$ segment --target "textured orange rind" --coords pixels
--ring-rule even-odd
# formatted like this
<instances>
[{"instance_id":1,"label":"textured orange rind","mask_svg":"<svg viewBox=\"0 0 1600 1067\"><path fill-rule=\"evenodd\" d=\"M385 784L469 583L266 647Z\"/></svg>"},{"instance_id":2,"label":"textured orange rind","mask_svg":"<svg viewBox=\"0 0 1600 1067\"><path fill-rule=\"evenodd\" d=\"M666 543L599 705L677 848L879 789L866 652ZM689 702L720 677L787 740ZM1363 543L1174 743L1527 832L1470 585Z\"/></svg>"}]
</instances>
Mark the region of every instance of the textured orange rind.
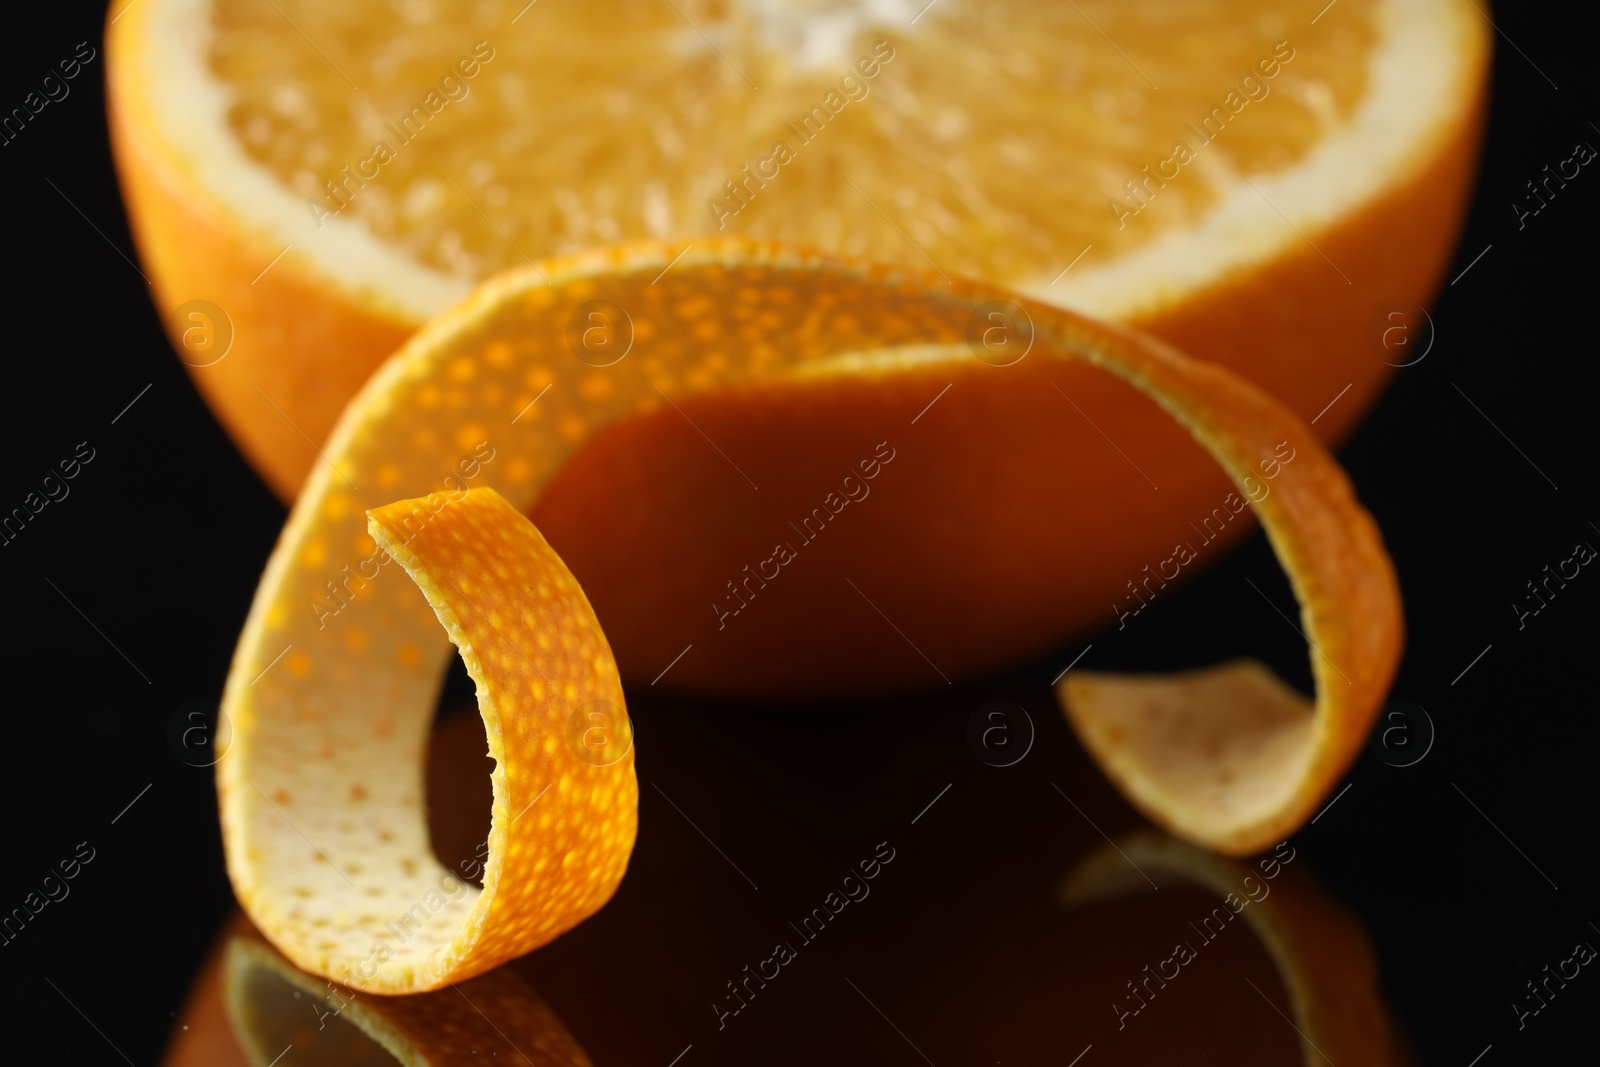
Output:
<instances>
[{"instance_id":1,"label":"textured orange rind","mask_svg":"<svg viewBox=\"0 0 1600 1067\"><path fill-rule=\"evenodd\" d=\"M626 719L619 677L603 634L577 583L528 520L490 488L437 493L371 510L368 528L382 559L396 561L416 585L390 579L395 602L371 605L345 648L295 658L292 646L273 667L299 699L269 684L270 671L230 699L240 759L225 761L220 777L230 870L240 901L275 944L299 966L363 991L401 993L433 989L480 973L549 941L604 905L623 875L636 831L637 792L631 744L611 758L584 758L586 749L568 743L575 715L591 730L588 708L605 708L620 731ZM438 687L437 653L450 645L433 639L433 670L424 669L424 646L441 625L474 680L494 769L492 825L483 849L482 890L465 881L478 870L448 871L429 850L420 791L423 748ZM349 690L365 682L365 697Z\"/></svg>"},{"instance_id":2,"label":"textured orange rind","mask_svg":"<svg viewBox=\"0 0 1600 1067\"><path fill-rule=\"evenodd\" d=\"M428 856L419 771L431 707L453 638L476 676L492 746L501 730L507 759L536 757L512 744L493 678L525 670L520 656L475 659L513 624L485 603L487 630L473 604L509 580L461 570L452 589L421 549L454 530L478 553L490 552L511 511L527 512L564 462L597 433L634 415L705 392L798 380L893 379L929 366L988 376L1047 360L1064 392L1121 381L1163 406L1239 484L1282 445L1297 452L1257 510L1301 600L1319 695L1313 705L1255 671L1230 671L1186 703L1185 689L1140 682L1172 708L1169 718L1208 744L1172 750L1132 743L1124 730L1145 707L1107 680L1075 672L1063 685L1070 716L1101 765L1152 818L1188 839L1222 851L1246 852L1279 840L1301 822L1351 759L1379 705L1399 654L1401 622L1396 582L1376 531L1337 466L1304 424L1254 387L1150 338L975 283L808 253L775 244L728 239L682 249L659 243L608 249L548 262L492 280L405 344L344 411L263 575L224 694L236 741L218 776L229 869L242 905L299 967L378 991L415 992L472 973L554 936L601 902L621 872L632 830L632 763L605 768L611 822L592 823L592 760L581 757L533 811L517 814L542 784L499 771L485 897L440 905L450 937L349 974L391 920L448 873ZM570 611L512 641L549 675L558 660L586 681L533 696L540 754L561 759L563 727L588 736L592 703L622 705L604 645L577 588L561 587ZM422 496L442 487L467 499L444 507L408 546L396 543L395 511L379 510L369 537L362 510L397 497ZM1003 366L969 338L999 300L1034 337L1023 361ZM603 352L581 350L598 300L613 331ZM1275 728L1218 703L1222 693L1247 699ZM466 486L494 485L507 503L479 506ZM606 847L581 851L573 835L602 834ZM392 555L423 587L393 579ZM558 649L570 623L587 643ZM1269 740L1280 758L1269 765L1253 755ZM555 559L535 552L554 577L570 581ZM543 898L524 897L521 878L538 881ZM378 825L373 810L399 813L401 819Z\"/></svg>"},{"instance_id":3,"label":"textured orange rind","mask_svg":"<svg viewBox=\"0 0 1600 1067\"><path fill-rule=\"evenodd\" d=\"M1193 434L1248 496L1261 470L1277 471L1272 491L1251 503L1302 607L1297 628L1308 642L1315 697L1307 700L1252 660L1166 676L1122 676L1072 671L1057 686L1064 707L1085 746L1133 803L1172 834L1222 853L1245 855L1284 839L1305 822L1359 750L1396 671L1404 637L1398 582L1374 521L1357 501L1346 476L1304 423L1275 402L1216 367L1136 344L1119 352L1120 373L1135 381ZM1287 455L1293 465L1272 465Z\"/></svg>"}]
</instances>

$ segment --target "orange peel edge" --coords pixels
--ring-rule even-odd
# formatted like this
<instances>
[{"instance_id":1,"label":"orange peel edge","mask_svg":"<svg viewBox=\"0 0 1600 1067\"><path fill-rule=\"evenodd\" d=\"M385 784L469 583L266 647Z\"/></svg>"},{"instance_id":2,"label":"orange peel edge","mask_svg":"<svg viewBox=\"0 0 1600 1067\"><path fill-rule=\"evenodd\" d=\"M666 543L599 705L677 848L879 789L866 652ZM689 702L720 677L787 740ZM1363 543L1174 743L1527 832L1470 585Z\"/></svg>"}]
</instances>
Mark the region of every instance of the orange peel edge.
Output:
<instances>
[{"instance_id":1,"label":"orange peel edge","mask_svg":"<svg viewBox=\"0 0 1600 1067\"><path fill-rule=\"evenodd\" d=\"M1238 856L1260 851L1288 837L1306 821L1358 752L1394 677L1404 643L1399 583L1375 522L1357 500L1348 478L1305 423L1268 397L1217 367L1183 358L1152 343L1123 349L1112 368L1155 399L1207 449L1243 493L1261 465L1281 459L1286 445L1295 463L1292 477L1277 478L1272 492L1251 503L1300 605L1299 630L1307 643L1316 696L1308 701L1253 659L1167 675L1122 675L1069 671L1056 687L1064 710L1086 748L1132 803L1169 833L1223 854Z\"/></svg>"}]
</instances>

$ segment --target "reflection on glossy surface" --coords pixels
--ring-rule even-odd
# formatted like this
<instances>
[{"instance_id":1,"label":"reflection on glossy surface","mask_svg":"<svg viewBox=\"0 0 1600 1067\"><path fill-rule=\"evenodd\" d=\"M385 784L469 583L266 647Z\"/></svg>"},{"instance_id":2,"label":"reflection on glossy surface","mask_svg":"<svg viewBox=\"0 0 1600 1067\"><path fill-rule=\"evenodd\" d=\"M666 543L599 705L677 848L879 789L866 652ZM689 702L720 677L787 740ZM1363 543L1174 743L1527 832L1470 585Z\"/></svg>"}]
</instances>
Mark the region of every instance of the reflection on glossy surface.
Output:
<instances>
[{"instance_id":1,"label":"reflection on glossy surface","mask_svg":"<svg viewBox=\"0 0 1600 1067\"><path fill-rule=\"evenodd\" d=\"M382 997L356 993L296 969L239 917L230 922L195 988L165 1061L166 1067L240 1067L350 1065L432 1067L485 1062L538 1064L544 1067L589 1067L590 1061L555 1015L519 975L504 969L432 993L406 997Z\"/></svg>"},{"instance_id":2,"label":"reflection on glossy surface","mask_svg":"<svg viewBox=\"0 0 1600 1067\"><path fill-rule=\"evenodd\" d=\"M286 1050L296 1053L296 1062L318 1067L347 1064L392 1066L405 1061L390 1048L396 1037L374 1017L365 1018L366 1028L355 1024L356 1013L369 1014L329 990L325 996L313 982L297 982L285 972L286 964L266 947L243 938L230 941L224 963L224 997L234 1034L252 1065L270 1064Z\"/></svg>"},{"instance_id":3,"label":"reflection on glossy surface","mask_svg":"<svg viewBox=\"0 0 1600 1067\"><path fill-rule=\"evenodd\" d=\"M1358 920L1314 883L1315 845L1292 841L1267 879L1263 860L1225 861L1138 829L1139 818L1094 769L1063 723L1045 679L1035 687L997 687L895 705L810 705L781 708L641 700L630 703L641 751L640 842L616 898L594 917L547 947L460 987L537 1064L549 1060L513 1031L474 983L505 983L518 1005L543 994L577 1044L600 1066L693 1067L839 1064L1064 1066L1092 1045L1077 1067L1160 1064L1253 1067L1324 1064L1307 1039L1339 1066L1403 1063L1376 989L1373 958ZM465 1025L484 1023L455 990L397 999L362 996L318 1031L319 1015L337 1007L323 982L279 969L254 997L258 1048L247 1060L225 1021L220 953L201 977L170 1051L170 1067L263 1067L290 1045L278 1067L310 1062L284 1025L327 1039L336 1017L373 1034L378 1020L421 1049L439 1020L407 1013L411 1004L437 1003ZM482 843L490 802L482 727L470 708L441 718L430 748L427 788L432 846L443 865L464 871ZM973 712L995 698L1014 703L1034 733L1022 759L998 768L968 741ZM836 892L830 919L809 939L797 928ZM491 1029L479 1047L507 1049L497 1063L521 1063ZM870 879L860 876L862 860L893 853ZM766 964L780 941L796 950L789 963ZM1181 941L1192 943L1195 959L1165 964ZM252 959L276 960L252 939Z\"/></svg>"},{"instance_id":4,"label":"reflection on glossy surface","mask_svg":"<svg viewBox=\"0 0 1600 1067\"><path fill-rule=\"evenodd\" d=\"M1159 833L1138 833L1096 851L1080 861L1062 884L1061 899L1068 908L1092 907L1099 902L1189 884L1206 890L1214 902L1179 930L1172 950L1162 959L1145 964L1129 978L1128 995L1112 1005L1122 1027L1154 1008L1161 994L1184 979L1184 972L1226 934L1234 919L1241 916L1270 955L1287 996L1287 1006L1256 988L1297 1032L1307 1066L1343 1062L1382 1067L1410 1062L1378 996L1376 964L1367 935L1352 915L1318 888L1304 865L1293 867L1299 852L1288 842L1252 861L1227 861Z\"/></svg>"}]
</instances>

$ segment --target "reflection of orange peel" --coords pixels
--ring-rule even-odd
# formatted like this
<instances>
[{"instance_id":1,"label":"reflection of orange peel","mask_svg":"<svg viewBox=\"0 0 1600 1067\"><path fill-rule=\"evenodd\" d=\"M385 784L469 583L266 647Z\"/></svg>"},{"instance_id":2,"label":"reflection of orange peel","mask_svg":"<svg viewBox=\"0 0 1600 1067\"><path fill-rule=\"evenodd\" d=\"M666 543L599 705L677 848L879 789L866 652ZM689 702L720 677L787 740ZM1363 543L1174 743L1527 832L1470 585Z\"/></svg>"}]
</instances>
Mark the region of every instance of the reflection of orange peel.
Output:
<instances>
[{"instance_id":1,"label":"reflection of orange peel","mask_svg":"<svg viewBox=\"0 0 1600 1067\"><path fill-rule=\"evenodd\" d=\"M1070 907L1149 891L1148 874L1165 888L1176 878L1224 898L1234 895L1245 918L1270 955L1289 995L1290 1009L1308 1067L1332 1063L1384 1067L1410 1062L1378 994L1377 969L1365 931L1342 906L1325 895L1303 871L1268 859L1253 867L1213 856L1171 838L1146 831L1099 849L1078 863L1062 885L1062 902Z\"/></svg>"},{"instance_id":2,"label":"reflection of orange peel","mask_svg":"<svg viewBox=\"0 0 1600 1067\"><path fill-rule=\"evenodd\" d=\"M223 999L237 1041L254 1067L267 1067L290 1049L297 1055L283 1062L352 1063L385 1061L384 1051L406 1067L447 1067L488 1062L533 1063L550 1067L589 1067L590 1061L550 1008L519 977L506 969L474 979L459 987L412 998L365 998L298 970L254 936L231 938L223 962Z\"/></svg>"},{"instance_id":3,"label":"reflection of orange peel","mask_svg":"<svg viewBox=\"0 0 1600 1067\"><path fill-rule=\"evenodd\" d=\"M394 511L379 511L373 531L429 595L367 563L378 545L362 529L363 508L438 488L442 474L492 484L523 512L570 454L605 426L689 393L809 376L876 376L976 360L966 340L983 304L1012 297L991 287L728 238L682 249L655 244L600 250L500 276L414 336L351 401L307 483L268 566L237 651L224 700L236 740L218 775L229 868L239 898L261 929L300 966L373 991L414 992L471 974L549 939L601 904L620 876L634 828L632 756L610 768L562 756L561 725L594 700L622 703L608 650L570 577L541 541L523 553L561 597L455 558L433 557L447 546L484 556L521 537L504 508L486 501L449 504L403 549ZM1303 424L1252 386L1144 336L1022 300L1033 334L1028 359L1063 359L1063 381L1097 366L1164 406L1239 482L1285 441L1298 455L1257 510L1301 600L1319 696L1312 706L1257 668L1125 684L1077 672L1062 686L1071 717L1100 763L1156 821L1211 848L1242 853L1276 841L1302 822L1356 752L1397 662L1401 625L1396 583L1375 529L1334 462ZM435 612L474 673L497 759L487 889L424 910L423 932L372 962L388 926L449 874L430 857L421 805L421 748L449 649ZM601 369L572 348L594 319L574 312L613 303L607 343L628 356ZM501 706L513 692L530 706Z\"/></svg>"}]
</instances>

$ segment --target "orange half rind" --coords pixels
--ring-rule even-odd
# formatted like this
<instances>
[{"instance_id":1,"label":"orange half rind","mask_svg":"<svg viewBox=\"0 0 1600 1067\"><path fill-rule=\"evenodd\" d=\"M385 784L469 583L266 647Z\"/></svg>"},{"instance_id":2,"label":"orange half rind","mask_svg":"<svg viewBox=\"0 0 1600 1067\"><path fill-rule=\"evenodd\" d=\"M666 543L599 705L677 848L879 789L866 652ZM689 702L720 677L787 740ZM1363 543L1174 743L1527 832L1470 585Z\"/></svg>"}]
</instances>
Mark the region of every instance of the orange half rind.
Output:
<instances>
[{"instance_id":1,"label":"orange half rind","mask_svg":"<svg viewBox=\"0 0 1600 1067\"><path fill-rule=\"evenodd\" d=\"M1278 841L1302 821L1350 760L1375 714L1398 658L1401 619L1395 579L1375 528L1335 463L1305 425L1253 386L1145 336L970 282L799 251L771 243L724 238L683 249L657 243L598 250L498 276L413 337L377 372L344 412L274 551L239 643L223 703L236 740L218 775L229 870L242 905L297 966L376 992L415 992L472 974L548 940L600 905L620 878L633 834L635 786L617 672L587 603L559 561L521 518L565 461L606 426L697 393L810 379L914 375L935 367L944 380L1003 373L1021 359L1052 360L1065 391L1108 372L1163 407L1240 483L1283 442L1298 453L1257 510L1301 600L1318 694L1314 703L1294 696L1259 669L1138 683L1074 673L1062 686L1069 714L1093 755L1139 806L1174 833L1219 851L1246 852ZM485 889L431 910L427 939L409 942L365 975L353 971L396 919L449 873L430 856L422 810L422 746L452 640L474 676L497 770ZM443 489L455 497L408 542L400 532L416 501L377 510L368 535L366 508ZM999 353L986 340L995 321L1014 333ZM466 492L490 484L505 498Z\"/></svg>"}]
</instances>

